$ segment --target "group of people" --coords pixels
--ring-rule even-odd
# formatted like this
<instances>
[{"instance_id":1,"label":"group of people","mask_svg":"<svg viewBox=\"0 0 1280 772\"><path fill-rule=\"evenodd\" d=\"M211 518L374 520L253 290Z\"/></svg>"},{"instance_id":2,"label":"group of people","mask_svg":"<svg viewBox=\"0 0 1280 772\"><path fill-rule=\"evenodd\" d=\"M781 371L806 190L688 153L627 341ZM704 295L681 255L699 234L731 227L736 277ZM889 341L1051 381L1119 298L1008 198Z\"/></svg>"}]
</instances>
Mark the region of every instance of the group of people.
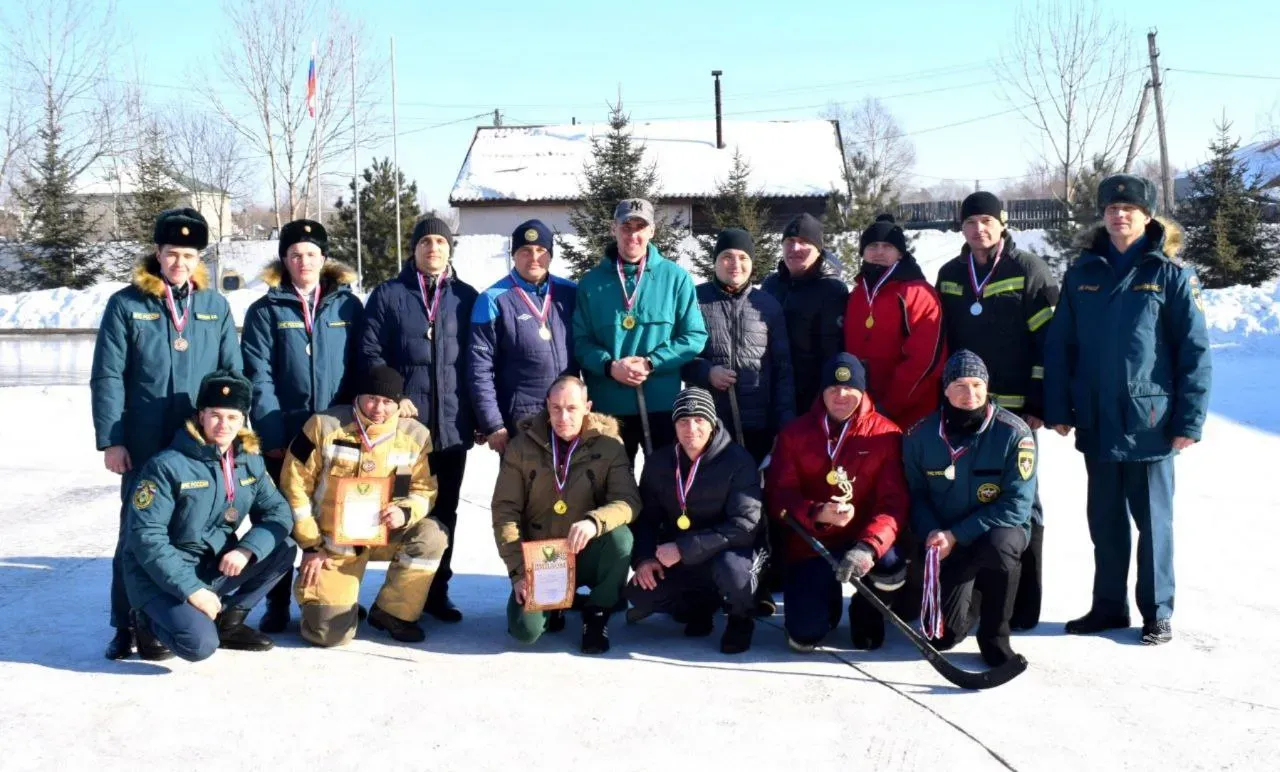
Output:
<instances>
[{"instance_id":1,"label":"group of people","mask_svg":"<svg viewBox=\"0 0 1280 772\"><path fill-rule=\"evenodd\" d=\"M771 614L781 591L789 645L810 652L841 623L843 582L862 580L848 607L852 647L873 650L884 642L885 620L861 594L871 593L922 624L937 649L952 648L974 629L982 656L994 667L1011 658L1010 634L1039 624L1043 530L1036 430L1074 431L1089 474L1087 517L1095 548L1093 603L1066 631L1087 634L1128 625L1129 517L1138 526L1137 599L1145 644L1171 640L1173 456L1201 438L1210 378L1207 337L1196 274L1177 259L1177 226L1154 218L1154 185L1139 177L1117 174L1098 188L1101 219L1059 286L1041 258L1015 248L999 198L981 191L962 202L963 250L928 283L893 217L882 216L860 236L861 268L850 291L814 217L800 214L783 230L782 259L760 288L749 284L756 250L749 232L731 227L717 235L714 278L700 284L654 246L655 208L642 198L618 203L606 254L576 283L550 273L554 234L535 219L512 232L510 275L480 292L458 276L449 225L431 216L414 225L410 260L361 304L348 268L328 258L327 232L319 222L298 219L280 230L279 259L263 273L270 290L248 309L239 342L227 302L211 287L200 259L208 227L194 209L167 210L156 219L155 246L108 305L98 335L91 380L96 438L107 468L123 476L120 529L113 569L109 657L204 659L218 648L268 650L298 604L301 638L320 647L350 642L363 622L405 643L424 640L423 614L450 624L464 617L448 595L467 452L479 442L501 455L491 503L494 540L511 582L506 630L524 644L566 627L565 611L529 611L523 542L563 538L575 556L584 653L606 652L610 616L624 609L628 623L667 613L691 636L709 636L724 611L721 652L748 650L757 616ZM336 514L352 478L386 478L391 496L377 517L389 536L381 547L339 543ZM391 562L380 592L367 610L358 597L370 560ZM809 541L817 539L838 562L834 571ZM264 598L266 608L255 630L246 616Z\"/></svg>"}]
</instances>

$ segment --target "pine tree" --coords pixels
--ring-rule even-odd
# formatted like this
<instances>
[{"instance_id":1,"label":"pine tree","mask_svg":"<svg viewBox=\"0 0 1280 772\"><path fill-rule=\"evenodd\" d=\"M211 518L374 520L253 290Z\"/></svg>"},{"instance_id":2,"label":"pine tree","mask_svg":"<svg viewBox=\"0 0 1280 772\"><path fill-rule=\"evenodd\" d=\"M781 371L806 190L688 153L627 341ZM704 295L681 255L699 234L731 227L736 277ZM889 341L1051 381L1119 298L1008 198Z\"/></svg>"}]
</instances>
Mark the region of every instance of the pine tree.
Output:
<instances>
[{"instance_id":1,"label":"pine tree","mask_svg":"<svg viewBox=\"0 0 1280 772\"><path fill-rule=\"evenodd\" d=\"M135 189L129 202L127 226L124 235L142 244L150 244L154 234L155 219L160 212L181 205L181 192L175 184L165 147L163 134L156 122L150 122L142 133L135 166L136 170Z\"/></svg>"},{"instance_id":2,"label":"pine tree","mask_svg":"<svg viewBox=\"0 0 1280 772\"><path fill-rule=\"evenodd\" d=\"M705 253L700 252L691 257L694 268L704 279L711 280L715 274L715 243L718 232L726 228L743 228L751 234L755 249L750 284L759 284L768 273L773 270L780 255L780 234L768 230L769 210L762 202L760 192L750 187L751 167L743 155L735 148L732 165L728 178L716 184L716 199L709 206L709 219L714 232L698 239L705 249Z\"/></svg>"},{"instance_id":3,"label":"pine tree","mask_svg":"<svg viewBox=\"0 0 1280 772\"><path fill-rule=\"evenodd\" d=\"M824 238L828 248L842 265L842 277L846 283L851 283L861 267L861 257L858 251L858 241L859 229L855 228L849 207L849 197L842 193L834 193L829 197L823 219Z\"/></svg>"},{"instance_id":4,"label":"pine tree","mask_svg":"<svg viewBox=\"0 0 1280 772\"><path fill-rule=\"evenodd\" d=\"M1240 141L1229 138L1230 122L1218 123L1218 136L1210 146L1211 157L1207 164L1189 174L1190 194L1183 204L1182 215L1188 227L1185 257L1197 265L1200 278L1206 288L1218 288L1241 284L1256 286L1276 276L1280 269L1280 245L1268 236L1260 224L1259 192L1256 179L1248 179L1246 164L1235 157Z\"/></svg>"},{"instance_id":5,"label":"pine tree","mask_svg":"<svg viewBox=\"0 0 1280 772\"><path fill-rule=\"evenodd\" d=\"M659 184L655 164L644 164L644 146L637 143L627 130L629 120L620 103L612 107L609 120L610 130L605 136L592 139L592 157L584 167L580 195L581 201L567 216L579 239L578 244L564 243L562 252L571 265L575 280L596 265L614 240L610 233L613 213L618 201L629 198L643 198L657 206L659 202ZM659 216L652 243L666 256L675 258L675 247L685 228L679 221L669 222Z\"/></svg>"},{"instance_id":6,"label":"pine tree","mask_svg":"<svg viewBox=\"0 0 1280 772\"><path fill-rule=\"evenodd\" d=\"M100 278L100 263L95 250L88 248L94 224L89 221L85 205L74 194L74 174L70 160L61 145L62 127L58 124L56 111L51 103L46 103L44 124L38 131L39 153L23 176L23 184L13 193L28 216L21 235L22 245L19 250L22 263L20 274L6 282L13 286L36 289L64 287L79 289L91 285Z\"/></svg>"},{"instance_id":7,"label":"pine tree","mask_svg":"<svg viewBox=\"0 0 1280 772\"><path fill-rule=\"evenodd\" d=\"M1117 172L1114 163L1101 156L1095 156L1089 165L1077 170L1075 181L1072 187L1070 200L1066 202L1067 218L1060 226L1047 230L1046 239L1056 253L1044 256L1053 271L1060 277L1079 250L1077 242L1082 232L1096 224L1100 220L1097 205L1097 194L1100 181Z\"/></svg>"},{"instance_id":8,"label":"pine tree","mask_svg":"<svg viewBox=\"0 0 1280 772\"><path fill-rule=\"evenodd\" d=\"M395 169L390 158L375 161L362 172L359 193L363 275L363 288L370 289L385 280L398 276L401 266L396 257L395 187L397 174L400 182L400 224L403 241L401 253L402 259L410 259L412 255L408 247L414 224L422 212L417 200L417 183L406 183L403 173ZM355 217L355 180L347 185L352 194L348 200L340 199L336 202L336 214L330 229L330 254L356 268Z\"/></svg>"}]
</instances>

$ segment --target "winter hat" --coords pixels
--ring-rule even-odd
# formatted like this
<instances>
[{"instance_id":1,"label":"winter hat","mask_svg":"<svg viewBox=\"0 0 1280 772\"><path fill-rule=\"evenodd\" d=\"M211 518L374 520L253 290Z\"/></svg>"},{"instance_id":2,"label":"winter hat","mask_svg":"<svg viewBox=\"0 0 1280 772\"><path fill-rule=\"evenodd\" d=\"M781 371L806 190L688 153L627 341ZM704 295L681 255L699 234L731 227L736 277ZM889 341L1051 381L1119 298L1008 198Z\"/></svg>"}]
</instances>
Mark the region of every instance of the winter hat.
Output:
<instances>
[{"instance_id":1,"label":"winter hat","mask_svg":"<svg viewBox=\"0 0 1280 772\"><path fill-rule=\"evenodd\" d=\"M205 375L200 384L196 404L198 410L209 408L231 408L247 414L250 408L252 385L240 372L232 370L215 370Z\"/></svg>"},{"instance_id":2,"label":"winter hat","mask_svg":"<svg viewBox=\"0 0 1280 772\"><path fill-rule=\"evenodd\" d=\"M166 245L204 249L208 244L208 226L206 220L197 210L190 208L176 208L163 211L156 217L153 240L156 245Z\"/></svg>"},{"instance_id":3,"label":"winter hat","mask_svg":"<svg viewBox=\"0 0 1280 772\"><path fill-rule=\"evenodd\" d=\"M821 221L806 212L794 218L785 226L782 236L783 240L794 237L799 238L819 248L823 247L824 241L823 227Z\"/></svg>"},{"instance_id":4,"label":"winter hat","mask_svg":"<svg viewBox=\"0 0 1280 772\"><path fill-rule=\"evenodd\" d=\"M328 234L323 225L317 221L302 219L290 222L283 226L280 232L278 251L280 258L284 258L289 247L294 244L308 242L317 245L323 254L328 253Z\"/></svg>"},{"instance_id":5,"label":"winter hat","mask_svg":"<svg viewBox=\"0 0 1280 772\"><path fill-rule=\"evenodd\" d=\"M900 226L898 226L892 214L884 213L877 216L875 222L862 231L859 238L859 255L863 254L868 246L872 243L880 242L889 243L895 247L905 256L908 252L904 234Z\"/></svg>"},{"instance_id":6,"label":"winter hat","mask_svg":"<svg viewBox=\"0 0 1280 772\"><path fill-rule=\"evenodd\" d=\"M718 234L714 249L714 254L717 258L724 251L730 249L741 250L754 260L754 244L751 234L746 230L739 228L728 228L723 230Z\"/></svg>"},{"instance_id":7,"label":"winter hat","mask_svg":"<svg viewBox=\"0 0 1280 772\"><path fill-rule=\"evenodd\" d=\"M615 207L613 219L616 224L622 224L631 219L640 219L648 225L654 225L656 222L654 208L651 202L640 198L632 198L620 201Z\"/></svg>"},{"instance_id":8,"label":"winter hat","mask_svg":"<svg viewBox=\"0 0 1280 772\"><path fill-rule=\"evenodd\" d=\"M542 246L549 254L553 254L554 244L552 232L543 222L537 219L531 219L522 223L515 228L511 237L511 254L515 254L521 247L531 245Z\"/></svg>"},{"instance_id":9,"label":"winter hat","mask_svg":"<svg viewBox=\"0 0 1280 772\"><path fill-rule=\"evenodd\" d=\"M865 367L857 357L849 353L842 352L831 357L824 366L821 375L823 389L835 386L846 386L865 393L867 387Z\"/></svg>"},{"instance_id":10,"label":"winter hat","mask_svg":"<svg viewBox=\"0 0 1280 772\"><path fill-rule=\"evenodd\" d=\"M387 365L378 365L369 369L360 379L357 390L357 394L378 396L393 400L399 400L403 395L404 381L399 372Z\"/></svg>"},{"instance_id":11,"label":"winter hat","mask_svg":"<svg viewBox=\"0 0 1280 772\"><path fill-rule=\"evenodd\" d=\"M949 385L957 379L971 377L980 379L989 383L989 375L986 365L978 355L966 349L960 349L951 355L945 364L943 380L944 387Z\"/></svg>"},{"instance_id":12,"label":"winter hat","mask_svg":"<svg viewBox=\"0 0 1280 772\"><path fill-rule=\"evenodd\" d=\"M971 194L964 199L961 205L960 219L962 223L970 217L984 215L991 216L1004 224L1007 220L1007 213L1000 199L992 193L985 191L978 191Z\"/></svg>"},{"instance_id":13,"label":"winter hat","mask_svg":"<svg viewBox=\"0 0 1280 772\"><path fill-rule=\"evenodd\" d=\"M678 394L675 400L672 413L673 423L685 417L700 417L714 424L718 420L712 395L705 389L698 387L687 387Z\"/></svg>"},{"instance_id":14,"label":"winter hat","mask_svg":"<svg viewBox=\"0 0 1280 772\"><path fill-rule=\"evenodd\" d=\"M1107 206L1113 204L1130 204L1140 207L1150 216L1154 213L1156 201L1156 187L1154 183L1144 178L1127 174L1116 174L1103 179L1098 188L1098 208L1099 216L1103 215Z\"/></svg>"},{"instance_id":15,"label":"winter hat","mask_svg":"<svg viewBox=\"0 0 1280 772\"><path fill-rule=\"evenodd\" d=\"M412 233L410 247L411 252L415 249L418 242L427 235L436 235L444 237L452 246L454 239L454 235L449 225L440 218L432 216L420 219L415 223Z\"/></svg>"}]
</instances>

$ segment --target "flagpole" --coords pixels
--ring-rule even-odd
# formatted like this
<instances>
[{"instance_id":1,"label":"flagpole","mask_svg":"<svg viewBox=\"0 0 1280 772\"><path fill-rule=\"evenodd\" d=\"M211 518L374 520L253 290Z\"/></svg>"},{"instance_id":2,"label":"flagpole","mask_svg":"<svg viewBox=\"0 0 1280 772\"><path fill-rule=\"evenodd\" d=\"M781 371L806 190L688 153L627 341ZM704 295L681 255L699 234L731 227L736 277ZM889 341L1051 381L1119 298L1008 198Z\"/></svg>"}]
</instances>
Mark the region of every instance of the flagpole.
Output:
<instances>
[{"instance_id":1,"label":"flagpole","mask_svg":"<svg viewBox=\"0 0 1280 772\"><path fill-rule=\"evenodd\" d=\"M359 192L358 146L356 102L356 39L354 34L351 39L351 88L352 128L353 194L355 213L355 234L357 258L357 286L363 290L362 250L361 233L361 218Z\"/></svg>"},{"instance_id":2,"label":"flagpole","mask_svg":"<svg viewBox=\"0 0 1280 772\"><path fill-rule=\"evenodd\" d=\"M323 223L323 197L321 181L321 166L323 133L320 127L320 111L319 107L315 113L313 126L317 132L316 144L315 177L317 192L317 221ZM316 63L316 77L317 103L319 100L319 76L318 47L317 42L313 39L312 53L313 59Z\"/></svg>"},{"instance_id":3,"label":"flagpole","mask_svg":"<svg viewBox=\"0 0 1280 772\"><path fill-rule=\"evenodd\" d=\"M396 98L396 82L395 43L394 36L390 37L391 66L392 108L393 130L393 175L395 182L396 250L397 266L403 262L401 245L402 239L401 206L400 199L400 179L398 159L397 103Z\"/></svg>"}]
</instances>

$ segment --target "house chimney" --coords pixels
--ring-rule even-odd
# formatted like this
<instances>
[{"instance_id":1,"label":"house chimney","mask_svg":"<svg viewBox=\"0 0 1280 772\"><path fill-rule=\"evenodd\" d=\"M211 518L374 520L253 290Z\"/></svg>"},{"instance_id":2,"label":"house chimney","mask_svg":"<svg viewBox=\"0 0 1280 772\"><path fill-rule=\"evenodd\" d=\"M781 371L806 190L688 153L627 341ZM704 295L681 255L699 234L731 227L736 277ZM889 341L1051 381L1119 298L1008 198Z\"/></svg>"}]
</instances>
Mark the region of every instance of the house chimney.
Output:
<instances>
[{"instance_id":1,"label":"house chimney","mask_svg":"<svg viewBox=\"0 0 1280 772\"><path fill-rule=\"evenodd\" d=\"M722 74L722 70L712 70L712 74L715 80L714 88L715 94L716 137L716 145L717 149L723 149L725 146L723 140L722 115L722 110L721 87L720 78Z\"/></svg>"}]
</instances>

